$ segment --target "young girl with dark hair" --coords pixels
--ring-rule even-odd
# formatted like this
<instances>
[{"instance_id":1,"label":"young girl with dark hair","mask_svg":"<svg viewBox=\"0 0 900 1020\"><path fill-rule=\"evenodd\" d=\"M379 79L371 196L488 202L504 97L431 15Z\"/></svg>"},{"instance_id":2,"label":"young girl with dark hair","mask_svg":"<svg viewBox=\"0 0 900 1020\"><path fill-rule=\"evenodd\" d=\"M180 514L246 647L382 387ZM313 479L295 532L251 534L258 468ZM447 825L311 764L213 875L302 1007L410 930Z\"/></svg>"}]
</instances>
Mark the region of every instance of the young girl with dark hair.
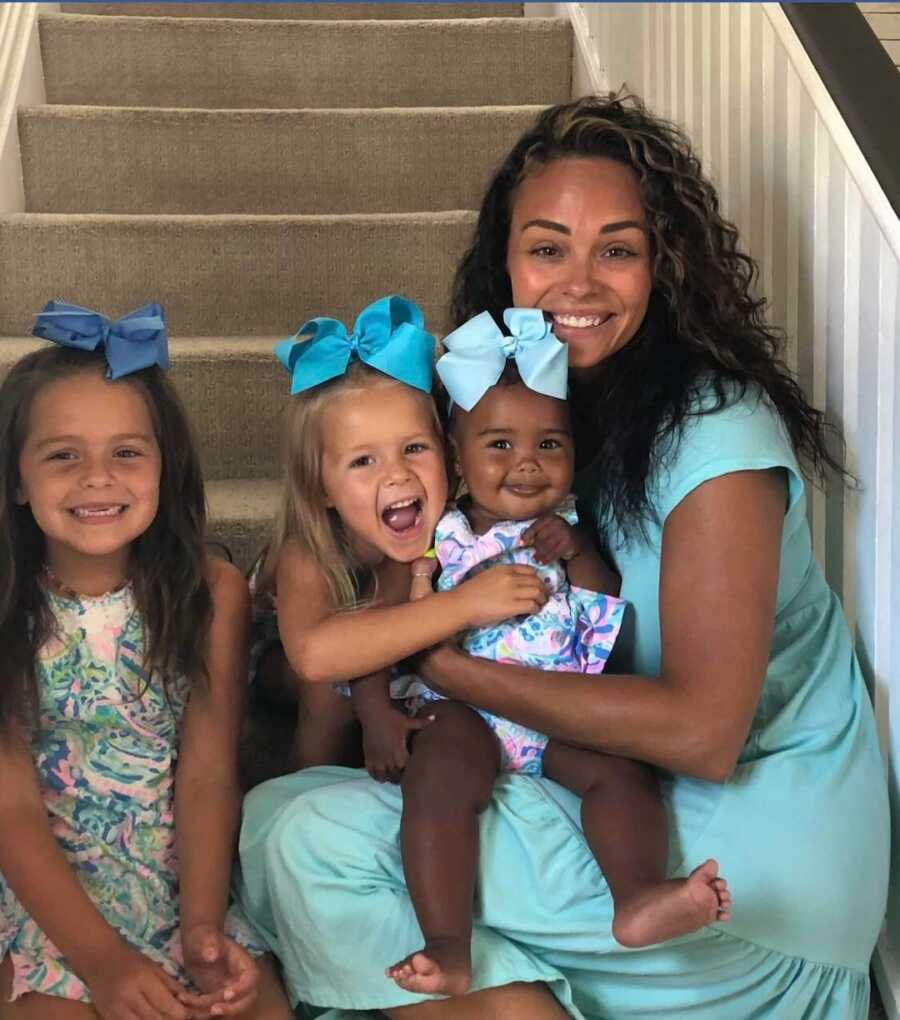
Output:
<instances>
[{"instance_id":1,"label":"young girl with dark hair","mask_svg":"<svg viewBox=\"0 0 900 1020\"><path fill-rule=\"evenodd\" d=\"M288 1020L291 1014L270 968L256 961L264 946L239 910L228 910L229 881L240 802L236 779L236 747L245 672L248 594L237 570L206 553L204 487L184 411L165 373L167 347L162 308L151 304L115 322L83 308L51 302L38 317L35 333L57 344L24 356L0 386L0 644L4 652L4 677L0 692L0 1017L49 1020L149 1020L233 1016L254 1020Z\"/></svg>"}]
</instances>

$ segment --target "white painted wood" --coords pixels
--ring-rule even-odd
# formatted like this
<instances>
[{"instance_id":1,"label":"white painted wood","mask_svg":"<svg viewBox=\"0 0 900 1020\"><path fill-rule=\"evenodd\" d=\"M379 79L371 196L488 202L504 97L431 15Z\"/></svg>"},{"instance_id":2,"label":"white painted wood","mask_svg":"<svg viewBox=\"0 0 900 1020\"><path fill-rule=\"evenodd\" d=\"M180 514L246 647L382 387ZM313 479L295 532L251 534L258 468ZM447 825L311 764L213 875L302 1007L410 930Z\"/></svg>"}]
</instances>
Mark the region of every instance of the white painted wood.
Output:
<instances>
[{"instance_id":1,"label":"white painted wood","mask_svg":"<svg viewBox=\"0 0 900 1020\"><path fill-rule=\"evenodd\" d=\"M25 211L25 204L16 112L20 106L45 103L45 96L37 24L38 10L58 10L60 4L16 3L0 3L0 213Z\"/></svg>"},{"instance_id":2,"label":"white painted wood","mask_svg":"<svg viewBox=\"0 0 900 1020\"><path fill-rule=\"evenodd\" d=\"M810 491L810 517L815 552L843 602L874 702L895 817L900 820L900 353L900 223L779 4L557 4L558 13L572 15L577 7L590 29L580 39L592 41L604 81L616 86L623 81L654 110L687 130L720 194L723 213L738 225L744 245L760 264L759 292L768 298L770 320L788 333L786 357L812 401L845 431L849 465L861 480L859 490ZM887 920L875 962L884 1004L892 1020L900 1020L900 875L893 876Z\"/></svg>"}]
</instances>

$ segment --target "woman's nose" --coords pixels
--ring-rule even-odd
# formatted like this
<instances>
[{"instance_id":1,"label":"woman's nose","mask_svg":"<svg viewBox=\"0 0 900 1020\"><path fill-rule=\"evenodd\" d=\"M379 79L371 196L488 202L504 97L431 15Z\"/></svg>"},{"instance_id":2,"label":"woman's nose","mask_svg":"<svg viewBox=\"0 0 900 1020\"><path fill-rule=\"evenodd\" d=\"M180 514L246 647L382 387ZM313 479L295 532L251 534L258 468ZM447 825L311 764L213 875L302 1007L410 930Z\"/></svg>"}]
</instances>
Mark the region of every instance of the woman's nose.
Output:
<instances>
[{"instance_id":1,"label":"woman's nose","mask_svg":"<svg viewBox=\"0 0 900 1020\"><path fill-rule=\"evenodd\" d=\"M567 294L579 298L595 292L600 286L596 264L592 258L571 259L567 266L567 274L564 284L564 289Z\"/></svg>"}]
</instances>

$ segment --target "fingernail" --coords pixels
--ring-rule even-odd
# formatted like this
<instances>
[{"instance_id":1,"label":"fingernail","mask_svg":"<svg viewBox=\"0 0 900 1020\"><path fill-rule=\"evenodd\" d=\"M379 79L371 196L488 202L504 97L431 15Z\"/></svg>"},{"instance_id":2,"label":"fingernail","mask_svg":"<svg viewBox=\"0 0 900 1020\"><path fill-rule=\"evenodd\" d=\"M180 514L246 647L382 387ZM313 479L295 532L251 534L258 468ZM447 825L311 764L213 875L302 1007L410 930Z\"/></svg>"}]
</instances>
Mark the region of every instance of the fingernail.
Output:
<instances>
[{"instance_id":1,"label":"fingernail","mask_svg":"<svg viewBox=\"0 0 900 1020\"><path fill-rule=\"evenodd\" d=\"M234 998L234 991L230 988L226 988L223 994L223 998L226 1000L230 1000Z\"/></svg>"}]
</instances>

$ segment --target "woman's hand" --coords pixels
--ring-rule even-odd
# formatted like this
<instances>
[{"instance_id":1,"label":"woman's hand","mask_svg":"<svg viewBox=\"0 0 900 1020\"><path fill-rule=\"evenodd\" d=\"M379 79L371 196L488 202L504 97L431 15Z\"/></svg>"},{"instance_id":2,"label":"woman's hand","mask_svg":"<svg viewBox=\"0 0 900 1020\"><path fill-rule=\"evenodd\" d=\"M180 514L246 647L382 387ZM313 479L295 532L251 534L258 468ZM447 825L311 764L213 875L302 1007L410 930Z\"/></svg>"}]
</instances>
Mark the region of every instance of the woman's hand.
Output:
<instances>
[{"instance_id":1,"label":"woman's hand","mask_svg":"<svg viewBox=\"0 0 900 1020\"><path fill-rule=\"evenodd\" d=\"M192 1018L230 1016L243 1012L256 1000L260 978L259 971L253 959L247 951L212 924L202 922L182 931L182 942L185 966L193 982L203 995L182 994L182 1001L190 1007Z\"/></svg>"},{"instance_id":2,"label":"woman's hand","mask_svg":"<svg viewBox=\"0 0 900 1020\"><path fill-rule=\"evenodd\" d=\"M97 974L82 975L90 993L93 1007L103 1020L188 1020L194 1016L197 999L158 965L136 950L122 943L120 949L99 964Z\"/></svg>"}]
</instances>

